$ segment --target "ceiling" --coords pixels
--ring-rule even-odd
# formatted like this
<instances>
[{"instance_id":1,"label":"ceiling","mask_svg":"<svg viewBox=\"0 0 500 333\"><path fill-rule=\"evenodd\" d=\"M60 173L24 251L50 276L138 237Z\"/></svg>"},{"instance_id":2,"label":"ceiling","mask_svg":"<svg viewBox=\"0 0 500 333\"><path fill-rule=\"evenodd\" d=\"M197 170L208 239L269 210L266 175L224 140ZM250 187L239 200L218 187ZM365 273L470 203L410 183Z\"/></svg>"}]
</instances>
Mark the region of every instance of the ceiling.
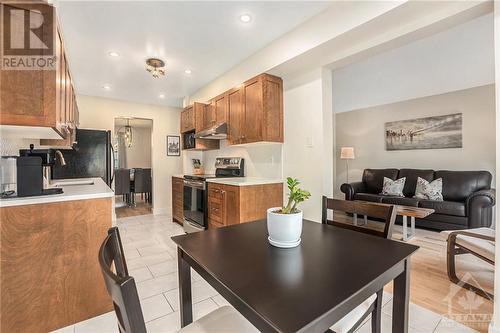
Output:
<instances>
[{"instance_id":1,"label":"ceiling","mask_svg":"<svg viewBox=\"0 0 500 333\"><path fill-rule=\"evenodd\" d=\"M181 106L183 97L193 93L274 40L328 7L330 2L293 1L287 2L160 2L142 1L60 1L57 5L70 67L78 94L93 95L150 104ZM159 57L166 62L167 76L155 79L145 69L145 60L150 57ZM253 18L248 24L238 20L241 14L248 14ZM119 57L109 57L109 51L119 52ZM186 74L185 69L190 69L192 73ZM103 89L108 84L109 90Z\"/></svg>"}]
</instances>

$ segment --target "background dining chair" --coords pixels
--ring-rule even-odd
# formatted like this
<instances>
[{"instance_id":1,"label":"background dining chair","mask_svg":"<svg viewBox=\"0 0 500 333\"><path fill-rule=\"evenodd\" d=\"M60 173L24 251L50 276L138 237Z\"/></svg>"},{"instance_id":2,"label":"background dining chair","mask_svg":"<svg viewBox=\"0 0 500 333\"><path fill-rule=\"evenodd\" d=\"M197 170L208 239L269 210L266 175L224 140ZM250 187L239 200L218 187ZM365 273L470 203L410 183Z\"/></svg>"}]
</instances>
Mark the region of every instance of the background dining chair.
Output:
<instances>
[{"instance_id":1,"label":"background dining chair","mask_svg":"<svg viewBox=\"0 0 500 333\"><path fill-rule=\"evenodd\" d=\"M384 238L390 238L392 234L392 230L396 217L396 212L393 205L379 205L362 202L331 199L323 195L322 202L322 223L369 234ZM383 288L376 293L372 295L338 322L329 329L337 333L350 333L355 331L363 322L366 317L371 314L371 327L373 333L381 333L381 317ZM345 213L364 215L381 219L385 222L384 230L382 231L367 228L340 222L333 220L328 220L328 210L339 211Z\"/></svg>"},{"instance_id":2,"label":"background dining chair","mask_svg":"<svg viewBox=\"0 0 500 333\"><path fill-rule=\"evenodd\" d=\"M120 333L146 333L146 328L134 278L129 276L119 232L117 227L113 227L108 230L108 234L101 245L98 258L108 293L111 296L118 321L118 326ZM223 306L178 331L182 333L236 332L247 333L256 333L260 332L240 314L233 308L229 306Z\"/></svg>"},{"instance_id":3,"label":"background dining chair","mask_svg":"<svg viewBox=\"0 0 500 333\"><path fill-rule=\"evenodd\" d=\"M134 182L134 196L136 193L140 193L141 195L145 195L145 200L146 202L150 202L151 185L151 169L135 169Z\"/></svg>"},{"instance_id":4,"label":"background dining chair","mask_svg":"<svg viewBox=\"0 0 500 333\"><path fill-rule=\"evenodd\" d=\"M466 230L444 231L440 233L446 238L447 244L447 273L450 281L464 288L472 291L479 295L488 299L493 300L493 295L490 293L465 281L459 279L456 274L455 261L455 256L463 254L471 254L484 261L492 265L495 265L495 230L491 228L484 227Z\"/></svg>"},{"instance_id":5,"label":"background dining chair","mask_svg":"<svg viewBox=\"0 0 500 333\"><path fill-rule=\"evenodd\" d=\"M129 206L131 203L130 199L131 194L130 173L130 169L116 169L115 172L115 195L123 195L124 200Z\"/></svg>"},{"instance_id":6,"label":"background dining chair","mask_svg":"<svg viewBox=\"0 0 500 333\"><path fill-rule=\"evenodd\" d=\"M324 196L323 195L322 206L322 223L332 225L365 233L385 238L392 238L392 231L396 217L396 210L393 205L379 204L365 202L330 199ZM373 229L327 219L327 213L328 209L338 212L368 216L379 219L384 223L384 227L383 231Z\"/></svg>"}]
</instances>

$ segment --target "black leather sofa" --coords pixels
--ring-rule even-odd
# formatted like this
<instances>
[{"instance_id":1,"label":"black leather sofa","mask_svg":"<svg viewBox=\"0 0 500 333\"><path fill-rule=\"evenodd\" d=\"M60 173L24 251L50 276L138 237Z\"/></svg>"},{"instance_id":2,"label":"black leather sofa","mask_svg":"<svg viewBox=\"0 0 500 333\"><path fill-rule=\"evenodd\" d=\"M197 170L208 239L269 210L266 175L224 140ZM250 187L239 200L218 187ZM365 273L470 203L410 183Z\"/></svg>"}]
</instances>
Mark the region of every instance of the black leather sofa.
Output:
<instances>
[{"instance_id":1,"label":"black leather sofa","mask_svg":"<svg viewBox=\"0 0 500 333\"><path fill-rule=\"evenodd\" d=\"M493 207L495 203L495 192L491 188L492 174L487 171L461 171L410 169L364 169L361 182L341 184L341 190L345 195L345 200L357 200L428 208L432 208L436 212L423 219L416 219L416 225L421 227L441 230L464 229L482 227L491 227L493 215ZM413 198L418 177L431 181L442 177L443 183L443 201L424 200ZM405 197L397 197L381 195L384 177L395 180L406 176L403 193ZM398 222L401 223L401 217L398 217Z\"/></svg>"}]
</instances>

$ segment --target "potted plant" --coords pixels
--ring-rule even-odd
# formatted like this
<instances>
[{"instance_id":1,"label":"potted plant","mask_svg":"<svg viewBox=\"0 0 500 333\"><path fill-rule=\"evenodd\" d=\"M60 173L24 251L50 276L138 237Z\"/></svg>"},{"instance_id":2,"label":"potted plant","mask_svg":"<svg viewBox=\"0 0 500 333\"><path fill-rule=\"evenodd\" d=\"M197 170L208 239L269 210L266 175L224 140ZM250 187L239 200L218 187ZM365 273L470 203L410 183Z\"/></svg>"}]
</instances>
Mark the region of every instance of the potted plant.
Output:
<instances>
[{"instance_id":1,"label":"potted plant","mask_svg":"<svg viewBox=\"0 0 500 333\"><path fill-rule=\"evenodd\" d=\"M303 213L296 206L307 199L311 196L310 192L297 187L301 183L296 179L289 177L287 179L287 184L289 191L288 201L286 206L267 209L267 226L269 235L268 239L271 245L283 248L291 248L299 245L301 241L302 225Z\"/></svg>"}]
</instances>

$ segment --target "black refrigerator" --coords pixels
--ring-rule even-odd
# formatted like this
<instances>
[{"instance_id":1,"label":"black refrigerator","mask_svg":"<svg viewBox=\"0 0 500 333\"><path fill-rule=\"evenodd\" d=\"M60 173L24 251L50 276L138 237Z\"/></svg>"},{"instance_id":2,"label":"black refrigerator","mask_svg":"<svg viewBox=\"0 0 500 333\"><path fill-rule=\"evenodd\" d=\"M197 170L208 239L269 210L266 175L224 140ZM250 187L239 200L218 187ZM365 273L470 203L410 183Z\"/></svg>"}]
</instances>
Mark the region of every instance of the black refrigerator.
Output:
<instances>
[{"instance_id":1,"label":"black refrigerator","mask_svg":"<svg viewBox=\"0 0 500 333\"><path fill-rule=\"evenodd\" d=\"M91 177L101 177L110 187L113 179L113 169L114 155L111 140L111 131L101 130L81 129L77 129L76 136L76 143L73 149L60 149L67 164L62 166L57 163L52 168L52 179L88 178Z\"/></svg>"}]
</instances>

